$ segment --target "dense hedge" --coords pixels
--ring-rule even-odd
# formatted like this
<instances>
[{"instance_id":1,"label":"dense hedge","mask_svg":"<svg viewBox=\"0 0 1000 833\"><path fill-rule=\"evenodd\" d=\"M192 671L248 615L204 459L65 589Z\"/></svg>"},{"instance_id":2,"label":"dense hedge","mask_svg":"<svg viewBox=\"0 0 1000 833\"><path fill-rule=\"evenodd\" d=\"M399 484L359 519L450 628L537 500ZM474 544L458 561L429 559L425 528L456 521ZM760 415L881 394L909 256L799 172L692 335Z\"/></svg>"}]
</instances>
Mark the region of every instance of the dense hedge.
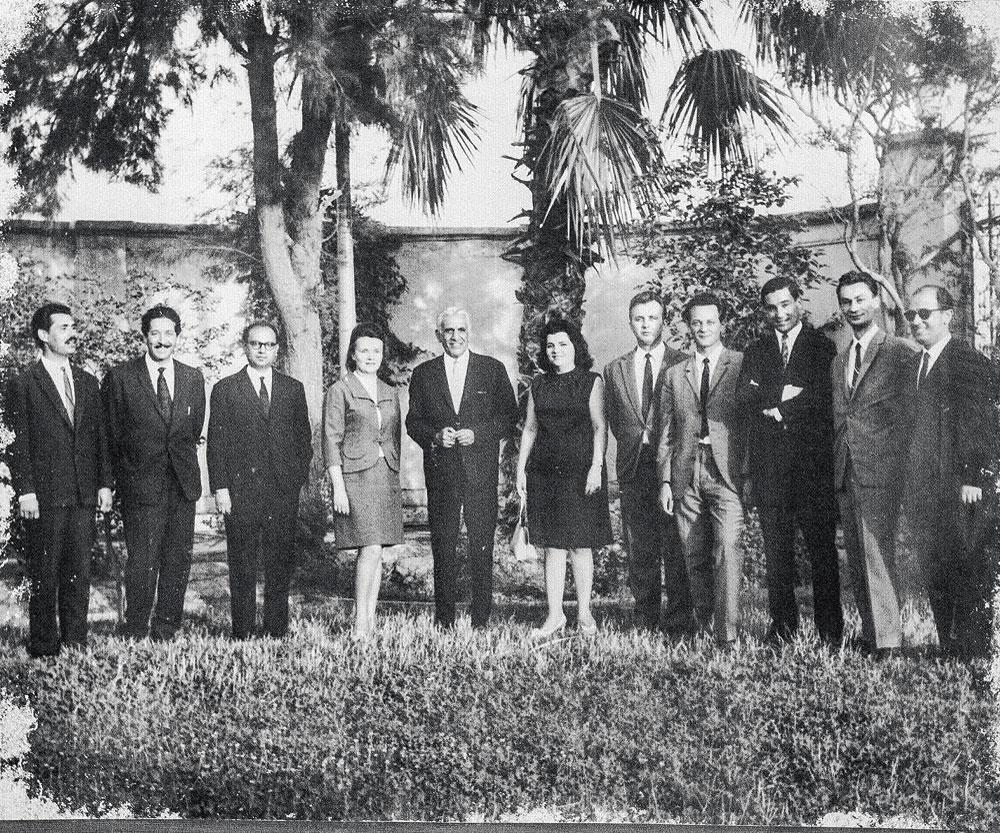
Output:
<instances>
[{"instance_id":1,"label":"dense hedge","mask_svg":"<svg viewBox=\"0 0 1000 833\"><path fill-rule=\"evenodd\" d=\"M138 815L171 811L187 816L359 819L462 819L481 812L489 819L520 808L560 805L585 816L595 808L629 810L630 817L709 823L811 824L829 811L860 810L885 817L900 813L953 826L995 830L1000 824L1000 795L989 767L991 703L974 692L966 667L923 659L876 664L851 654L829 655L804 642L785 649L780 659L762 646L747 643L726 654L709 645L670 647L630 633L605 632L591 644L572 638L538 648L527 646L522 626L440 635L426 621L394 615L375 644L356 646L342 633L347 621L305 620L289 640L236 644L201 632L162 646L100 638L87 654L68 652L50 663L29 662L20 648L4 644L0 678L31 702L39 717L30 755L22 762L33 783L69 807L129 802Z\"/></svg>"}]
</instances>

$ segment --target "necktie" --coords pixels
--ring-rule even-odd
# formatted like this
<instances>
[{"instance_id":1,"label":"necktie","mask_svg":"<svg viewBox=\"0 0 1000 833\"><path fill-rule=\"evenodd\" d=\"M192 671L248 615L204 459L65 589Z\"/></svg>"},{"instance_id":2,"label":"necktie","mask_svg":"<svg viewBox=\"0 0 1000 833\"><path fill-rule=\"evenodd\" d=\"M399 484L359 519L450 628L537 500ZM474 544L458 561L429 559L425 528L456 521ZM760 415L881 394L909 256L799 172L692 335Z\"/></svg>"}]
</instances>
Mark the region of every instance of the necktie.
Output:
<instances>
[{"instance_id":1,"label":"necktie","mask_svg":"<svg viewBox=\"0 0 1000 833\"><path fill-rule=\"evenodd\" d=\"M920 366L918 371L917 386L918 391L925 380L929 370L930 356L928 350L923 350Z\"/></svg>"},{"instance_id":2,"label":"necktie","mask_svg":"<svg viewBox=\"0 0 1000 833\"><path fill-rule=\"evenodd\" d=\"M709 436L709 430L707 414L707 401L709 393L710 375L710 360L706 357L703 361L703 370L701 378L700 393L701 431L700 436L703 438Z\"/></svg>"},{"instance_id":3,"label":"necktie","mask_svg":"<svg viewBox=\"0 0 1000 833\"><path fill-rule=\"evenodd\" d=\"M781 354L783 366L787 368L787 365L789 360L788 333L781 333Z\"/></svg>"},{"instance_id":4,"label":"necktie","mask_svg":"<svg viewBox=\"0 0 1000 833\"><path fill-rule=\"evenodd\" d=\"M65 403L71 424L74 420L75 400L73 393L73 389L67 368L64 366L62 369L62 376L64 391Z\"/></svg>"},{"instance_id":5,"label":"necktie","mask_svg":"<svg viewBox=\"0 0 1000 833\"><path fill-rule=\"evenodd\" d=\"M158 369L157 390L157 402L159 411L165 420L169 421L171 416L172 406L172 401L166 379L164 374L165 368L161 367Z\"/></svg>"},{"instance_id":6,"label":"necktie","mask_svg":"<svg viewBox=\"0 0 1000 833\"><path fill-rule=\"evenodd\" d=\"M647 352L645 356L645 364L643 378L641 408L642 416L645 421L648 417L649 411L652 400L653 386L653 378L651 360L651 355Z\"/></svg>"},{"instance_id":7,"label":"necktie","mask_svg":"<svg viewBox=\"0 0 1000 833\"><path fill-rule=\"evenodd\" d=\"M853 393L858 383L862 361L862 350L860 342L856 342L855 347L855 360L851 378L850 389L852 393Z\"/></svg>"},{"instance_id":8,"label":"necktie","mask_svg":"<svg viewBox=\"0 0 1000 833\"><path fill-rule=\"evenodd\" d=\"M268 391L263 377L261 377L259 395L261 405L264 412L265 416L269 416L269 406L270 404Z\"/></svg>"}]
</instances>

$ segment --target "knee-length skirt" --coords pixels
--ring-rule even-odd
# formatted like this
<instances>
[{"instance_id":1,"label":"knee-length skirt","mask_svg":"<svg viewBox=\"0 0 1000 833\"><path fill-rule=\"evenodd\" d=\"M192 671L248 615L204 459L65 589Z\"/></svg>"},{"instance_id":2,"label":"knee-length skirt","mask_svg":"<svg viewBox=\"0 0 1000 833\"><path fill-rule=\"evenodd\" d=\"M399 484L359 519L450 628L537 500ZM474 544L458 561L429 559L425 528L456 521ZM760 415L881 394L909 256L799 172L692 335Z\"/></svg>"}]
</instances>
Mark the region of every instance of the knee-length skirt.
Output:
<instances>
[{"instance_id":1,"label":"knee-length skirt","mask_svg":"<svg viewBox=\"0 0 1000 833\"><path fill-rule=\"evenodd\" d=\"M348 515L334 514L335 545L339 549L358 548L364 546L380 544L386 546L403 543L403 533L401 490L398 472L391 470L382 456L375 465L363 471L343 474L350 510Z\"/></svg>"},{"instance_id":2,"label":"knee-length skirt","mask_svg":"<svg viewBox=\"0 0 1000 833\"><path fill-rule=\"evenodd\" d=\"M527 511L530 542L535 546L561 549L596 548L612 543L606 483L602 482L602 488L592 496L585 493L586 475L562 476L529 471L527 479Z\"/></svg>"}]
</instances>

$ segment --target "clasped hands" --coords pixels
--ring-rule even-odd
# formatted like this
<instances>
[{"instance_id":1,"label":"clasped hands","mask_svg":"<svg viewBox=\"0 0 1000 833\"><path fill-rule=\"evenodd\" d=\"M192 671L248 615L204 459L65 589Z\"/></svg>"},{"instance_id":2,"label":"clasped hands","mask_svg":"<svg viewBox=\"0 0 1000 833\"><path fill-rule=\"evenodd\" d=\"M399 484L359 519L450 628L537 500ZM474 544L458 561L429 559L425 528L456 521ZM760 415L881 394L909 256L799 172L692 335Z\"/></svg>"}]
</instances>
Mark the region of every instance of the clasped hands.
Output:
<instances>
[{"instance_id":1,"label":"clasped hands","mask_svg":"<svg viewBox=\"0 0 1000 833\"><path fill-rule=\"evenodd\" d=\"M473 444L475 440L475 435L472 429L467 428L461 429L457 429L450 426L446 426L438 431L435 435L434 439L435 443L445 448L452 448L457 444L461 446L468 446Z\"/></svg>"}]
</instances>

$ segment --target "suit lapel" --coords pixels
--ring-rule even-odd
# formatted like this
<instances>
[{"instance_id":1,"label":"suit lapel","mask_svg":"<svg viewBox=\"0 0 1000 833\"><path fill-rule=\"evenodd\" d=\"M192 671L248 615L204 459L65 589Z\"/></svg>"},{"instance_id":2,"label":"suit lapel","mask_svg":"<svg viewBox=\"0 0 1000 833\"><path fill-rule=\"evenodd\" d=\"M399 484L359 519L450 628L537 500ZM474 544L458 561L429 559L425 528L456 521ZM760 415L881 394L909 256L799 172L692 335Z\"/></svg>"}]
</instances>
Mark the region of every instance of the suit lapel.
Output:
<instances>
[{"instance_id":1,"label":"suit lapel","mask_svg":"<svg viewBox=\"0 0 1000 833\"><path fill-rule=\"evenodd\" d=\"M65 404L56 387L51 377L40 360L35 363L33 370L37 382L51 401L56 410L70 429L74 428L71 420ZM77 403L79 399L77 396Z\"/></svg>"},{"instance_id":2,"label":"suit lapel","mask_svg":"<svg viewBox=\"0 0 1000 833\"><path fill-rule=\"evenodd\" d=\"M863 355L861 369L859 373L857 383L850 392L851 397L859 390L870 367L872 366L879 351L886 338L885 333L880 330L875 335Z\"/></svg>"},{"instance_id":3,"label":"suit lapel","mask_svg":"<svg viewBox=\"0 0 1000 833\"><path fill-rule=\"evenodd\" d=\"M473 375L476 371L477 366L476 355L468 351L469 356L466 374L462 391L461 397L456 414L460 414L463 406L467 391L473 383Z\"/></svg>"},{"instance_id":4,"label":"suit lapel","mask_svg":"<svg viewBox=\"0 0 1000 833\"><path fill-rule=\"evenodd\" d=\"M455 409L452 400L445 369L444 356L442 355L431 361L432 367L430 368L432 381L438 387L438 398L442 399L446 402L448 407L457 418L458 413Z\"/></svg>"},{"instance_id":5,"label":"suit lapel","mask_svg":"<svg viewBox=\"0 0 1000 833\"><path fill-rule=\"evenodd\" d=\"M187 393L187 376L175 360L174 365L174 387L169 424L172 426L178 418L178 415L182 407L182 402L186 402L188 398Z\"/></svg>"},{"instance_id":6,"label":"suit lapel","mask_svg":"<svg viewBox=\"0 0 1000 833\"><path fill-rule=\"evenodd\" d=\"M252 381L246 368L239 372L240 377L237 384L237 388L245 400L249 408L255 409L260 414L262 418L266 416L260 398L259 390L255 389ZM269 393L272 406L277 395L276 391L277 385L277 374L272 373L272 388Z\"/></svg>"},{"instance_id":7,"label":"suit lapel","mask_svg":"<svg viewBox=\"0 0 1000 833\"><path fill-rule=\"evenodd\" d=\"M160 411L156 393L145 360L145 354L136 360L133 368L136 382L140 388L145 392L150 401L153 410L163 419L163 415ZM176 395L177 382L176 365L175 368L175 393Z\"/></svg>"},{"instance_id":8,"label":"suit lapel","mask_svg":"<svg viewBox=\"0 0 1000 833\"><path fill-rule=\"evenodd\" d=\"M715 372L710 379L709 392L709 398L728 371L731 359L731 352L727 349L723 349L718 362Z\"/></svg>"},{"instance_id":9,"label":"suit lapel","mask_svg":"<svg viewBox=\"0 0 1000 833\"><path fill-rule=\"evenodd\" d=\"M697 353L687 361L686 365L685 374L690 385L696 401L700 401L700 379L698 378Z\"/></svg>"},{"instance_id":10,"label":"suit lapel","mask_svg":"<svg viewBox=\"0 0 1000 833\"><path fill-rule=\"evenodd\" d=\"M630 353L619 360L619 371L621 375L621 384L628 400L639 422L643 424L645 415L641 413L641 403L636 385L632 362L634 353ZM661 379L662 375L663 366L661 363Z\"/></svg>"}]
</instances>

